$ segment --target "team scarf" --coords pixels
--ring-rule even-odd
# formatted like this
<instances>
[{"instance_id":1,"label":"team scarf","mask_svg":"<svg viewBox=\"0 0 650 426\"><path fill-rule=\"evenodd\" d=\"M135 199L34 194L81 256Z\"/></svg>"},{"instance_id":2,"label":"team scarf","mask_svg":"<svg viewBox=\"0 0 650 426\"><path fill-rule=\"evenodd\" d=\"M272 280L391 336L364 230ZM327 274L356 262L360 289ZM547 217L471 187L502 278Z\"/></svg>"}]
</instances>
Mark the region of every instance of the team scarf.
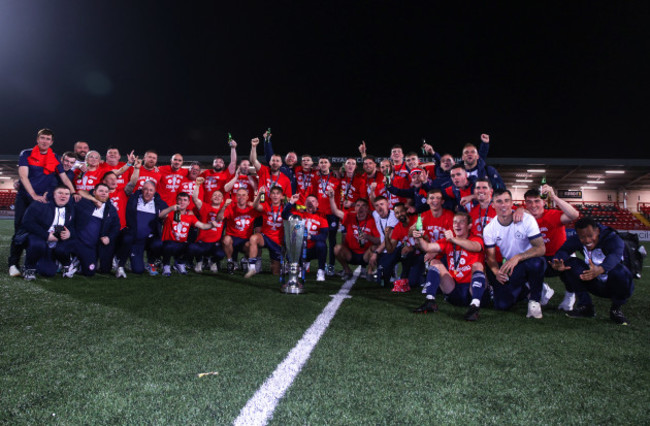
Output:
<instances>
[{"instance_id":1,"label":"team scarf","mask_svg":"<svg viewBox=\"0 0 650 426\"><path fill-rule=\"evenodd\" d=\"M48 175L56 171L57 166L61 163L59 161L56 157L52 149L48 148L47 154L42 154L39 149L38 145L33 148L28 160L29 165L33 166L42 167L44 174Z\"/></svg>"}]
</instances>

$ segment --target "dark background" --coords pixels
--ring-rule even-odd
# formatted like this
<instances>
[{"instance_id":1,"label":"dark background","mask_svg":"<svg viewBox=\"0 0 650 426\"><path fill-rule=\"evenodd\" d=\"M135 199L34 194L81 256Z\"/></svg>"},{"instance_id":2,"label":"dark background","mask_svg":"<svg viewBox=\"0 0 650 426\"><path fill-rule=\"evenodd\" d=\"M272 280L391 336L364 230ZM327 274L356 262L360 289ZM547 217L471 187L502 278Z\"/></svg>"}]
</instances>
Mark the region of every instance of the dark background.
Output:
<instances>
[{"instance_id":1,"label":"dark background","mask_svg":"<svg viewBox=\"0 0 650 426\"><path fill-rule=\"evenodd\" d=\"M491 157L523 157L650 158L647 125L649 115L650 6L648 2L568 3L526 2L513 6L462 4L453 6L406 2L285 2L213 4L149 1L122 2L0 0L0 154L14 154L33 145L37 129L50 126L55 132L55 151L62 152L81 139L102 152L112 143L124 150L155 148L162 154L225 154L227 131L242 144L239 153L248 153L250 139L272 126L276 150L343 155L356 153L357 144L365 138L372 154L386 155L391 145L398 142L408 149L417 149L423 136L437 149L458 155L465 142L477 142L482 131L492 135Z\"/></svg>"}]
</instances>

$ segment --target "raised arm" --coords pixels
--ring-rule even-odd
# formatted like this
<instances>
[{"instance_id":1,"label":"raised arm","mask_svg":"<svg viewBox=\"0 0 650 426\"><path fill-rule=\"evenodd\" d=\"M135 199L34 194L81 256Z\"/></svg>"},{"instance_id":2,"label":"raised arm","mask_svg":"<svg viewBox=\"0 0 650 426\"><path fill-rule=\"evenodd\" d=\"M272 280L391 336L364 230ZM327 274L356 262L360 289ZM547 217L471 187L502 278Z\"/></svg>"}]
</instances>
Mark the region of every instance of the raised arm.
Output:
<instances>
[{"instance_id":1,"label":"raised arm","mask_svg":"<svg viewBox=\"0 0 650 426\"><path fill-rule=\"evenodd\" d=\"M330 189L330 190L327 191L328 199L329 197L330 206L332 213L340 219L344 219L344 212L338 209L337 205L336 207L335 196L334 191Z\"/></svg>"},{"instance_id":2,"label":"raised arm","mask_svg":"<svg viewBox=\"0 0 650 426\"><path fill-rule=\"evenodd\" d=\"M259 143L259 138L253 138L251 141L251 150L249 159L250 163L254 165L255 168L258 172L261 168L261 163L258 161L256 148Z\"/></svg>"},{"instance_id":3,"label":"raised arm","mask_svg":"<svg viewBox=\"0 0 650 426\"><path fill-rule=\"evenodd\" d=\"M199 197L199 193L201 185L204 183L205 179L202 177L197 177L196 180L196 185L194 185L194 187L192 195L192 199L194 203L198 210L201 210L203 203L203 202Z\"/></svg>"},{"instance_id":4,"label":"raised arm","mask_svg":"<svg viewBox=\"0 0 650 426\"><path fill-rule=\"evenodd\" d=\"M561 220L562 224L566 225L578 219L580 213L573 206L564 200L557 196L554 190L551 186L547 185L543 185L541 189L542 194L546 193L554 202L558 208L562 211Z\"/></svg>"},{"instance_id":5,"label":"raised arm","mask_svg":"<svg viewBox=\"0 0 650 426\"><path fill-rule=\"evenodd\" d=\"M228 170L230 174L234 174L236 169L237 163L237 154L236 150L237 144L235 140L231 140L229 143L231 151L230 152L230 162L228 166Z\"/></svg>"}]
</instances>

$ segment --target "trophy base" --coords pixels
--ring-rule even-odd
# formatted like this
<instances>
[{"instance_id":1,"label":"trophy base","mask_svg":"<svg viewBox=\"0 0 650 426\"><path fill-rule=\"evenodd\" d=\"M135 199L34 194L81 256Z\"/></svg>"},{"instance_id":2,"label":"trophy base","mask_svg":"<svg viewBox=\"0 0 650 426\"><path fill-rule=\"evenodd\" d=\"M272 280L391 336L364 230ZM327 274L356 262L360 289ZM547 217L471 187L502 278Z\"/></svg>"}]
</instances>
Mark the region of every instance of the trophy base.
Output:
<instances>
[{"instance_id":1,"label":"trophy base","mask_svg":"<svg viewBox=\"0 0 650 426\"><path fill-rule=\"evenodd\" d=\"M304 288L301 284L295 285L297 284L291 285L286 285L286 284L281 287L281 292L285 293L286 294L301 294L305 292Z\"/></svg>"}]
</instances>

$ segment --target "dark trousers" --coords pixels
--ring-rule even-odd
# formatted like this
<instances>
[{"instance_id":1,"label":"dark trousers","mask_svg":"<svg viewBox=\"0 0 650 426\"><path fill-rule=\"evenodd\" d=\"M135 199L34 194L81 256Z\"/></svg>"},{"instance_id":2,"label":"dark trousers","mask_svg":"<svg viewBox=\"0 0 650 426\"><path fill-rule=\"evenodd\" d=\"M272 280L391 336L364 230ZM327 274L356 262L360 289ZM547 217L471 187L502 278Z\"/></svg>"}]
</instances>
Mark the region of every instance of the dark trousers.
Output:
<instances>
[{"instance_id":1,"label":"dark trousers","mask_svg":"<svg viewBox=\"0 0 650 426\"><path fill-rule=\"evenodd\" d=\"M607 273L607 279L603 281L597 278L589 281L583 281L579 276L590 267L583 260L576 258L570 258L565 261L565 265L572 268L561 273L561 278L565 285L568 291L576 293L576 300L578 305L591 305L592 301L589 293L593 294L599 297L612 299L612 303L618 307L624 304L631 296L634 290L634 285L632 275L628 268L621 264L619 264Z\"/></svg>"},{"instance_id":2,"label":"dark trousers","mask_svg":"<svg viewBox=\"0 0 650 426\"><path fill-rule=\"evenodd\" d=\"M54 247L49 247L48 242L31 234L28 238L25 260L25 269L36 269L38 274L48 277L56 274L56 265L55 260L57 260L64 266L70 265L70 257L75 241L70 239L63 241L58 241Z\"/></svg>"},{"instance_id":3,"label":"dark trousers","mask_svg":"<svg viewBox=\"0 0 650 426\"><path fill-rule=\"evenodd\" d=\"M14 265L18 266L20 263L20 258L23 251L26 247L27 243L26 241L21 243L15 241L16 234L20 228L26 210L33 200L28 194L17 194L14 205L14 235L11 242L10 249L10 253L8 259L8 266Z\"/></svg>"},{"instance_id":4,"label":"dark trousers","mask_svg":"<svg viewBox=\"0 0 650 426\"><path fill-rule=\"evenodd\" d=\"M334 215L327 215L326 217L329 225L328 230L328 239L329 265L334 265L336 260L334 252L334 248L337 242L337 235L339 224L339 218Z\"/></svg>"},{"instance_id":5,"label":"dark trousers","mask_svg":"<svg viewBox=\"0 0 650 426\"><path fill-rule=\"evenodd\" d=\"M199 260L206 256L210 257L214 257L216 261L218 261L224 258L225 254L222 247L220 243L198 242L189 244L188 250L188 255L189 259L196 258Z\"/></svg>"},{"instance_id":6,"label":"dark trousers","mask_svg":"<svg viewBox=\"0 0 650 426\"><path fill-rule=\"evenodd\" d=\"M505 310L509 309L519 300L524 296L527 289L525 285L528 282L530 286L530 300L539 302L541 298L544 275L546 267L546 262L544 257L534 257L521 262L515 267L509 280L504 284L498 283L491 272L494 294L494 308L500 310Z\"/></svg>"},{"instance_id":7,"label":"dark trousers","mask_svg":"<svg viewBox=\"0 0 650 426\"><path fill-rule=\"evenodd\" d=\"M176 264L186 264L186 256L188 248L188 243L184 242L168 241L163 241L162 246L162 257L163 265L170 265L170 260L173 255Z\"/></svg>"},{"instance_id":8,"label":"dark trousers","mask_svg":"<svg viewBox=\"0 0 650 426\"><path fill-rule=\"evenodd\" d=\"M159 258L162 252L162 243L160 239L153 237L149 237L142 239L136 239L134 235L130 233L123 232L120 245L117 252L118 256L119 266L124 267L127 259L130 259L131 271L137 274L141 274L145 271L144 262L144 254L147 250L147 259L150 264Z\"/></svg>"}]
</instances>

